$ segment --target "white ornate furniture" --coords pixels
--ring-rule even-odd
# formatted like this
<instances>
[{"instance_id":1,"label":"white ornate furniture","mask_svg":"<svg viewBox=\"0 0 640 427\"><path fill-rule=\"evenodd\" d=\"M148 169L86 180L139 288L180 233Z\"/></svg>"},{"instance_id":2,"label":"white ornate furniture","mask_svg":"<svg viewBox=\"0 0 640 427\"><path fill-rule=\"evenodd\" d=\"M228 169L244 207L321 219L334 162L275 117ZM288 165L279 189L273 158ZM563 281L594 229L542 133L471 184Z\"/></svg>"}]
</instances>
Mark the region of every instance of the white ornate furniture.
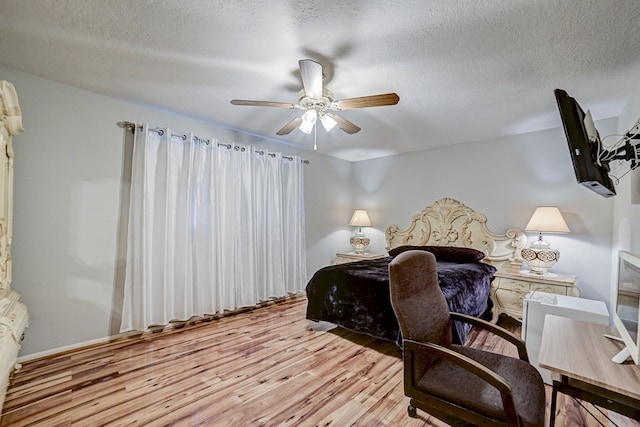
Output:
<instances>
[{"instance_id":1,"label":"white ornate furniture","mask_svg":"<svg viewBox=\"0 0 640 427\"><path fill-rule=\"evenodd\" d=\"M333 262L333 264L342 264L351 262L381 258L385 256L385 254L381 254L367 253L359 254L354 252L350 252L342 253L338 252L340 253L336 253L336 257Z\"/></svg>"},{"instance_id":2,"label":"white ornate furniture","mask_svg":"<svg viewBox=\"0 0 640 427\"><path fill-rule=\"evenodd\" d=\"M386 231L387 250L404 245L427 246L425 245L468 247L482 251L485 255L483 261L495 266L499 271L509 268L518 269L522 263L521 250L525 247L527 238L523 230L518 228L510 228L503 234L496 234L488 230L486 226L487 217L483 214L474 211L465 205L454 199L448 198L442 198L412 216L411 223L408 229L402 231L395 225L389 226ZM492 321L497 321L497 313L508 311L496 301L496 293L492 290L490 295L494 305ZM526 292L520 301L520 319L522 311L522 301ZM502 297L502 292L497 294Z\"/></svg>"},{"instance_id":3,"label":"white ornate furniture","mask_svg":"<svg viewBox=\"0 0 640 427\"><path fill-rule=\"evenodd\" d=\"M526 295L532 291L538 291L562 295L580 297L580 289L576 286L577 278L573 275L566 275L556 274L552 276L545 276L533 274L528 274L516 268L506 268L496 272L494 280L491 289L491 297L494 304L492 322L497 322L499 314L504 313L522 322L523 314L523 302Z\"/></svg>"},{"instance_id":4,"label":"white ornate furniture","mask_svg":"<svg viewBox=\"0 0 640 427\"><path fill-rule=\"evenodd\" d=\"M510 266L516 267L522 264L521 250L526 244L527 239L523 230L518 228L510 228L503 234L496 234L488 230L486 226L487 217L483 214L474 211L465 205L454 199L448 198L442 198L412 216L410 227L403 231L399 230L397 225L391 225L386 230L387 250L404 245L426 246L424 245L468 247L482 251L485 255L484 261L500 269Z\"/></svg>"},{"instance_id":5,"label":"white ornate furniture","mask_svg":"<svg viewBox=\"0 0 640 427\"><path fill-rule=\"evenodd\" d=\"M11 257L13 202L13 157L12 136L23 131L21 119L21 114L15 90L11 84L5 81L0 81L0 248L0 409L1 411L10 377L19 367L16 363L21 340L28 321L28 315L25 305L19 302L19 296L16 292L11 290Z\"/></svg>"}]
</instances>

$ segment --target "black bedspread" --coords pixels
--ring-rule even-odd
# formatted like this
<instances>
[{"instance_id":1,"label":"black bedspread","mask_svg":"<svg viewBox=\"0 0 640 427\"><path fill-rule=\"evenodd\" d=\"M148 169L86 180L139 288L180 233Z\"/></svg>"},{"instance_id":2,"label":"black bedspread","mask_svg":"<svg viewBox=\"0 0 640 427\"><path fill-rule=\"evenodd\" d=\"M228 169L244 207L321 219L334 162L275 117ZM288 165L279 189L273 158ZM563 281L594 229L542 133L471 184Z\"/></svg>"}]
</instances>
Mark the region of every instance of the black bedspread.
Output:
<instances>
[{"instance_id":1,"label":"black bedspread","mask_svg":"<svg viewBox=\"0 0 640 427\"><path fill-rule=\"evenodd\" d=\"M378 259L328 266L317 271L308 283L306 290L308 301L306 318L312 320L329 322L353 331L370 335L374 337L400 343L399 327L390 300L388 274L388 265L392 257ZM483 262L463 263L437 261L438 275L440 284L451 311L467 314L480 317L490 308L489 292L496 268ZM465 324L454 322L453 341L464 342L470 327Z\"/></svg>"}]
</instances>

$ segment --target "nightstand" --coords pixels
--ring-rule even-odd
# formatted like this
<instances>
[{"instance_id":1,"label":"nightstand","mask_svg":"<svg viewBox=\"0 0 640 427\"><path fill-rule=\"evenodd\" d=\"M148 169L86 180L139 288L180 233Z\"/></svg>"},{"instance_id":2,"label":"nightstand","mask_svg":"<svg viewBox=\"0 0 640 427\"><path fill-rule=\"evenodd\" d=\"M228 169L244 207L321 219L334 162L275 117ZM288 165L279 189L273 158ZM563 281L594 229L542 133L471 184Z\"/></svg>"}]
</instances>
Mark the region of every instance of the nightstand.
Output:
<instances>
[{"instance_id":1,"label":"nightstand","mask_svg":"<svg viewBox=\"0 0 640 427\"><path fill-rule=\"evenodd\" d=\"M336 257L333 262L334 265L364 260L369 260L373 259L382 258L386 256L385 254L378 254L370 253L358 254L354 252L348 252L346 253L336 253Z\"/></svg>"},{"instance_id":2,"label":"nightstand","mask_svg":"<svg viewBox=\"0 0 640 427\"><path fill-rule=\"evenodd\" d=\"M500 314L504 313L522 322L523 310L523 301L526 295L532 291L538 291L563 295L579 297L580 291L576 284L577 280L576 276L572 275L555 274L548 276L543 276L529 273L525 271L517 269L503 269L496 272L491 287L490 295L494 305L493 310L492 322L496 323Z\"/></svg>"}]
</instances>

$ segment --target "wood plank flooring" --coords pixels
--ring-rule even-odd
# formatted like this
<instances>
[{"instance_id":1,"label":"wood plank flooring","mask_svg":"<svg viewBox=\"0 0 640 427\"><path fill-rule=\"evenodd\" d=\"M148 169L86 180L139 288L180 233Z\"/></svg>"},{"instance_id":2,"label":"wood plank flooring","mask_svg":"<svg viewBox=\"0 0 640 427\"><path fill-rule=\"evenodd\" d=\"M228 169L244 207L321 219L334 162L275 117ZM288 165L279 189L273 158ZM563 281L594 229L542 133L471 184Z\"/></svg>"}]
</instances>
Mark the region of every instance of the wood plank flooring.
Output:
<instances>
[{"instance_id":1,"label":"wood plank flooring","mask_svg":"<svg viewBox=\"0 0 640 427\"><path fill-rule=\"evenodd\" d=\"M409 418L406 411L408 399L403 396L401 354L395 345L324 324L305 320L306 300L305 296L296 296L264 307L175 329L129 337L25 363L10 385L0 421L1 426L322 426L442 426L440 422L419 411L419 418ZM557 426L588 426L613 425L591 405L584 405L596 415L597 421L571 399L559 395ZM499 339L472 330L468 345L510 353ZM637 422L616 415L615 422L618 426L640 426ZM519 324L506 318L502 326L518 329Z\"/></svg>"}]
</instances>

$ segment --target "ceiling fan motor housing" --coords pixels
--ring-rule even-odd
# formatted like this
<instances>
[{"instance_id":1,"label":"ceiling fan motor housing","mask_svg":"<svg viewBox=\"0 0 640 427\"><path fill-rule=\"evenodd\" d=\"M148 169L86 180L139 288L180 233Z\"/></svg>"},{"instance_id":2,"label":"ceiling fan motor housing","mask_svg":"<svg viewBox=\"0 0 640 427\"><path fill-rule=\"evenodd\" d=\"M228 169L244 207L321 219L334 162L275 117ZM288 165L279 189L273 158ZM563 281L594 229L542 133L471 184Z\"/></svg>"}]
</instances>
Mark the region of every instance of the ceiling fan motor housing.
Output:
<instances>
[{"instance_id":1,"label":"ceiling fan motor housing","mask_svg":"<svg viewBox=\"0 0 640 427\"><path fill-rule=\"evenodd\" d=\"M312 98L307 96L305 90L301 89L298 94L298 104L301 109L309 110L314 109L320 112L324 112L326 110L337 110L337 103L333 101L333 93L329 89L323 88L323 94L322 98Z\"/></svg>"}]
</instances>

